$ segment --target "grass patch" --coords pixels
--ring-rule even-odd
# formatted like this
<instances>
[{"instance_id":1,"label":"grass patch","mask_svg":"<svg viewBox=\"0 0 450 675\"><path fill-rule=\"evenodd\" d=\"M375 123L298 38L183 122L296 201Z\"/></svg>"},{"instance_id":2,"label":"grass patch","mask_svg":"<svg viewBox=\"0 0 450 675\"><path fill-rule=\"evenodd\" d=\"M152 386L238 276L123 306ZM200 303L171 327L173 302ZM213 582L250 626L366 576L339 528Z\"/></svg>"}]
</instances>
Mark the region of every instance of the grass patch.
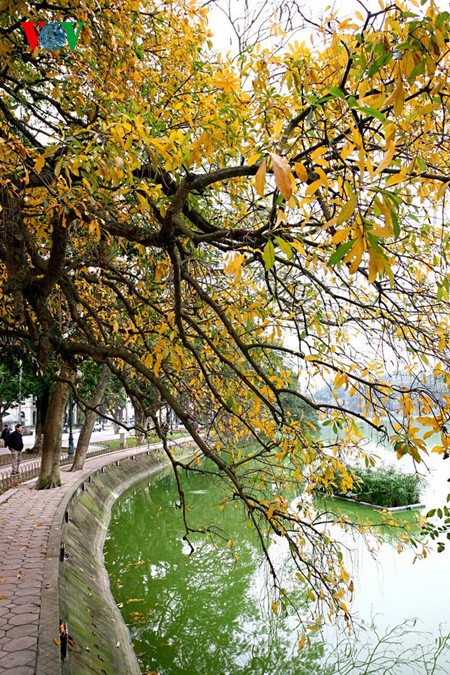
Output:
<instances>
[{"instance_id":1,"label":"grass patch","mask_svg":"<svg viewBox=\"0 0 450 675\"><path fill-rule=\"evenodd\" d=\"M114 439L112 440L100 440L96 442L100 445L105 446L111 449L120 449L120 439ZM155 432L150 432L146 435L146 439L144 441L144 445L154 443L160 441L160 439ZM187 436L187 431L178 431L173 433L169 432L166 440L175 440L179 438ZM137 446L137 442L135 436L127 436L126 441L125 448L132 448Z\"/></svg>"},{"instance_id":2,"label":"grass patch","mask_svg":"<svg viewBox=\"0 0 450 675\"><path fill-rule=\"evenodd\" d=\"M114 439L112 440L101 440L97 442L100 445L105 446L111 449L120 449L120 439ZM135 437L127 437L125 443L125 448L131 448L137 445Z\"/></svg>"},{"instance_id":3,"label":"grass patch","mask_svg":"<svg viewBox=\"0 0 450 675\"><path fill-rule=\"evenodd\" d=\"M337 496L343 496L351 499L389 508L405 506L419 503L422 486L422 481L413 474L404 473L392 467L381 467L377 469L371 468L353 467L351 471L354 477L354 486L352 490L344 493L337 487L331 492Z\"/></svg>"}]
</instances>

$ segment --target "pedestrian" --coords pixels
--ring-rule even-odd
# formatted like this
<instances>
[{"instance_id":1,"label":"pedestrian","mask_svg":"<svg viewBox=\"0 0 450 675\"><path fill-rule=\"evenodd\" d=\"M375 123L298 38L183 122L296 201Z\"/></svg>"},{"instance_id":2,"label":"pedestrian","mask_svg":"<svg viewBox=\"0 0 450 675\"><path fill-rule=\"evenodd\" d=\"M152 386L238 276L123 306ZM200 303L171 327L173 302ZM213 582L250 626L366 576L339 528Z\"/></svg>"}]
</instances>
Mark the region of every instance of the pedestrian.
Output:
<instances>
[{"instance_id":1,"label":"pedestrian","mask_svg":"<svg viewBox=\"0 0 450 675\"><path fill-rule=\"evenodd\" d=\"M4 446L7 447L7 440L11 432L8 425L6 424L5 424L0 437L4 442Z\"/></svg>"},{"instance_id":2,"label":"pedestrian","mask_svg":"<svg viewBox=\"0 0 450 675\"><path fill-rule=\"evenodd\" d=\"M18 475L21 456L22 451L24 446L22 435L22 426L19 422L15 427L15 432L10 433L6 441L6 446L10 449L12 457L12 475Z\"/></svg>"}]
</instances>

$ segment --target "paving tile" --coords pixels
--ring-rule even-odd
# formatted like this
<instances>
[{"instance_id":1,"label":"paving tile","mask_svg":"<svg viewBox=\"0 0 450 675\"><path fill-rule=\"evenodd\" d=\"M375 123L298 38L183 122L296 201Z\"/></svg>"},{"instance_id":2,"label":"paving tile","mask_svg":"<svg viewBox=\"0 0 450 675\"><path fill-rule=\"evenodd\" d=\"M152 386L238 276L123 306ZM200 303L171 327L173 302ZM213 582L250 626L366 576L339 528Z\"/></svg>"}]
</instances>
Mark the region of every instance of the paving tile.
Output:
<instances>
[{"instance_id":1,"label":"paving tile","mask_svg":"<svg viewBox=\"0 0 450 675\"><path fill-rule=\"evenodd\" d=\"M3 650L7 652L13 652L25 650L35 647L37 648L37 636L22 636L11 640L3 646Z\"/></svg>"},{"instance_id":2,"label":"paving tile","mask_svg":"<svg viewBox=\"0 0 450 675\"><path fill-rule=\"evenodd\" d=\"M37 583L34 587L30 587L22 588L20 588L19 584L18 586L14 593L14 598L19 597L35 597L36 594L39 590L40 587ZM33 592L36 590L36 593Z\"/></svg>"},{"instance_id":3,"label":"paving tile","mask_svg":"<svg viewBox=\"0 0 450 675\"><path fill-rule=\"evenodd\" d=\"M38 624L29 624L27 625L17 626L8 630L5 636L8 640L27 636L38 636Z\"/></svg>"},{"instance_id":4,"label":"paving tile","mask_svg":"<svg viewBox=\"0 0 450 675\"><path fill-rule=\"evenodd\" d=\"M36 604L36 606L40 606L40 594L34 593L30 593L28 588L28 593L18 596L16 590L16 593L12 599L13 603L12 606L16 606L25 604Z\"/></svg>"},{"instance_id":5,"label":"paving tile","mask_svg":"<svg viewBox=\"0 0 450 675\"><path fill-rule=\"evenodd\" d=\"M36 622L39 618L39 612L28 612L28 613L16 615L8 619L8 623L12 626L17 626L29 624Z\"/></svg>"},{"instance_id":6,"label":"paving tile","mask_svg":"<svg viewBox=\"0 0 450 675\"><path fill-rule=\"evenodd\" d=\"M1 652L5 655L0 656L0 673L3 671L1 669L6 668L12 669L21 666L31 666L35 664L37 650L25 650L12 653Z\"/></svg>"},{"instance_id":7,"label":"paving tile","mask_svg":"<svg viewBox=\"0 0 450 675\"><path fill-rule=\"evenodd\" d=\"M36 603L27 603L19 605L15 605L11 607L11 614L22 614L27 612L31 612L32 613L38 611L39 611L39 605Z\"/></svg>"}]
</instances>

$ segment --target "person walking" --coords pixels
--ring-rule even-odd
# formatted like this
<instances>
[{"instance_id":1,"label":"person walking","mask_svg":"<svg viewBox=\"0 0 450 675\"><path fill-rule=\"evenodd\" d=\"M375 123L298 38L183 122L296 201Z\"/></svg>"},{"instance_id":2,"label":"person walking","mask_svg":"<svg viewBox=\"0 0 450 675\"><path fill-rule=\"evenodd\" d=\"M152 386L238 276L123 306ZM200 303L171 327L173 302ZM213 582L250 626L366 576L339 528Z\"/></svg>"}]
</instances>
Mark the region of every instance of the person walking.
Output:
<instances>
[{"instance_id":1,"label":"person walking","mask_svg":"<svg viewBox=\"0 0 450 675\"><path fill-rule=\"evenodd\" d=\"M12 475L19 475L19 468L21 457L21 453L23 449L24 445L22 435L22 426L20 423L15 425L15 431L10 434L7 439L6 442L7 447L10 449L12 457Z\"/></svg>"},{"instance_id":2,"label":"person walking","mask_svg":"<svg viewBox=\"0 0 450 675\"><path fill-rule=\"evenodd\" d=\"M4 442L4 446L7 447L7 440L11 432L8 425L6 424L5 424L0 437Z\"/></svg>"}]
</instances>

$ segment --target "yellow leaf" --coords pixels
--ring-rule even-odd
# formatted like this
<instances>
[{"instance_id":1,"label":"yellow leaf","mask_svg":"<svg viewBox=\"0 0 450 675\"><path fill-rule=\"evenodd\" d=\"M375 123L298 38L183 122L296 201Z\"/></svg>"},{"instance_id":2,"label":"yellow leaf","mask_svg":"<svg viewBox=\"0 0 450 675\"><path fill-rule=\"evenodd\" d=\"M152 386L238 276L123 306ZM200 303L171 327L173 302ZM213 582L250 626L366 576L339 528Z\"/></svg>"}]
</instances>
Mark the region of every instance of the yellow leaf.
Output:
<instances>
[{"instance_id":1,"label":"yellow leaf","mask_svg":"<svg viewBox=\"0 0 450 675\"><path fill-rule=\"evenodd\" d=\"M394 155L396 146L395 147L395 142L392 141L389 145L387 150L380 163L374 173L372 177L373 178L380 174L383 170L389 166Z\"/></svg>"},{"instance_id":2,"label":"yellow leaf","mask_svg":"<svg viewBox=\"0 0 450 675\"><path fill-rule=\"evenodd\" d=\"M343 242L347 237L351 231L351 228L347 227L346 227L339 230L333 235L332 240L334 244L339 244Z\"/></svg>"},{"instance_id":3,"label":"yellow leaf","mask_svg":"<svg viewBox=\"0 0 450 675\"><path fill-rule=\"evenodd\" d=\"M345 161L349 155L353 152L354 148L354 145L348 143L342 148L341 153L341 158Z\"/></svg>"},{"instance_id":4,"label":"yellow leaf","mask_svg":"<svg viewBox=\"0 0 450 675\"><path fill-rule=\"evenodd\" d=\"M266 179L266 159L261 164L255 176L255 188L258 194L263 198L264 196L264 191Z\"/></svg>"},{"instance_id":5,"label":"yellow leaf","mask_svg":"<svg viewBox=\"0 0 450 675\"><path fill-rule=\"evenodd\" d=\"M325 231L337 224L337 216L334 216L334 217L325 223L321 226L321 230Z\"/></svg>"},{"instance_id":6,"label":"yellow leaf","mask_svg":"<svg viewBox=\"0 0 450 675\"><path fill-rule=\"evenodd\" d=\"M289 164L285 158L280 156L275 153L269 153L272 160L272 165L276 184L278 189L287 202L290 198L292 194L291 170Z\"/></svg>"},{"instance_id":7,"label":"yellow leaf","mask_svg":"<svg viewBox=\"0 0 450 675\"><path fill-rule=\"evenodd\" d=\"M162 362L165 356L164 351L157 353L156 357L154 369L154 373L157 378L159 375L160 370Z\"/></svg>"},{"instance_id":8,"label":"yellow leaf","mask_svg":"<svg viewBox=\"0 0 450 675\"><path fill-rule=\"evenodd\" d=\"M35 164L35 169L38 174L40 174L41 171L45 164L45 159L44 155L41 155L36 159Z\"/></svg>"},{"instance_id":9,"label":"yellow leaf","mask_svg":"<svg viewBox=\"0 0 450 675\"><path fill-rule=\"evenodd\" d=\"M389 187L397 184L401 182L406 178L407 174L407 167L403 167L399 173L391 176L386 180L385 187Z\"/></svg>"},{"instance_id":10,"label":"yellow leaf","mask_svg":"<svg viewBox=\"0 0 450 675\"><path fill-rule=\"evenodd\" d=\"M136 192L137 197L140 204L142 208L143 209L147 211L150 210L150 206L148 201L147 200L140 192Z\"/></svg>"},{"instance_id":11,"label":"yellow leaf","mask_svg":"<svg viewBox=\"0 0 450 675\"><path fill-rule=\"evenodd\" d=\"M261 157L261 153L260 152L254 153L248 157L248 166L252 166L253 164L257 163L260 157Z\"/></svg>"},{"instance_id":12,"label":"yellow leaf","mask_svg":"<svg viewBox=\"0 0 450 675\"><path fill-rule=\"evenodd\" d=\"M275 237L275 241L276 240L278 245L285 255L290 259L293 257L293 253L291 245L286 241L280 237L276 236Z\"/></svg>"},{"instance_id":13,"label":"yellow leaf","mask_svg":"<svg viewBox=\"0 0 450 675\"><path fill-rule=\"evenodd\" d=\"M273 513L275 509L275 504L271 504L269 507L267 512L267 516L268 520L271 520Z\"/></svg>"},{"instance_id":14,"label":"yellow leaf","mask_svg":"<svg viewBox=\"0 0 450 675\"><path fill-rule=\"evenodd\" d=\"M290 242L291 246L297 250L300 254L305 256L306 254L304 247L301 242L295 239Z\"/></svg>"},{"instance_id":15,"label":"yellow leaf","mask_svg":"<svg viewBox=\"0 0 450 675\"><path fill-rule=\"evenodd\" d=\"M341 210L337 219L337 224L339 225L349 219L353 214L356 208L357 202L357 196L355 195L345 204L344 204Z\"/></svg>"},{"instance_id":16,"label":"yellow leaf","mask_svg":"<svg viewBox=\"0 0 450 675\"><path fill-rule=\"evenodd\" d=\"M295 209L297 206L297 202L293 196L292 195L290 199L287 203L287 206L291 209Z\"/></svg>"},{"instance_id":17,"label":"yellow leaf","mask_svg":"<svg viewBox=\"0 0 450 675\"><path fill-rule=\"evenodd\" d=\"M348 125L351 132L352 138L354 143L357 148L362 148L363 146L362 138L360 133L358 129L354 127L353 127L350 122Z\"/></svg>"},{"instance_id":18,"label":"yellow leaf","mask_svg":"<svg viewBox=\"0 0 450 675\"><path fill-rule=\"evenodd\" d=\"M444 182L439 188L436 194L436 199L439 200L442 198L449 185L449 182Z\"/></svg>"},{"instance_id":19,"label":"yellow leaf","mask_svg":"<svg viewBox=\"0 0 450 675\"><path fill-rule=\"evenodd\" d=\"M296 162L294 166L295 167L295 171L300 181L305 182L308 180L308 172L306 168L303 163L299 162Z\"/></svg>"},{"instance_id":20,"label":"yellow leaf","mask_svg":"<svg viewBox=\"0 0 450 675\"><path fill-rule=\"evenodd\" d=\"M286 215L283 209L279 209L277 214L276 223L277 228L281 223L286 222Z\"/></svg>"},{"instance_id":21,"label":"yellow leaf","mask_svg":"<svg viewBox=\"0 0 450 675\"><path fill-rule=\"evenodd\" d=\"M245 254L237 254L232 258L228 261L224 269L225 274L234 275L234 280L237 284L241 279L243 263L245 262Z\"/></svg>"},{"instance_id":22,"label":"yellow leaf","mask_svg":"<svg viewBox=\"0 0 450 675\"><path fill-rule=\"evenodd\" d=\"M320 157L327 152L328 148L323 146L321 146L312 152L311 157L311 158L314 162L318 157Z\"/></svg>"},{"instance_id":23,"label":"yellow leaf","mask_svg":"<svg viewBox=\"0 0 450 675\"><path fill-rule=\"evenodd\" d=\"M391 227L387 226L383 226L383 227L378 228L371 231L370 233L376 236L384 238L387 237L393 236L393 231Z\"/></svg>"},{"instance_id":24,"label":"yellow leaf","mask_svg":"<svg viewBox=\"0 0 450 675\"><path fill-rule=\"evenodd\" d=\"M405 100L405 91L401 82L400 82L398 86L395 91L394 110L395 115L400 116L403 111Z\"/></svg>"},{"instance_id":25,"label":"yellow leaf","mask_svg":"<svg viewBox=\"0 0 450 675\"><path fill-rule=\"evenodd\" d=\"M302 651L303 647L304 648L306 641L306 635L304 634L302 634L299 640L298 645L298 652Z\"/></svg>"},{"instance_id":26,"label":"yellow leaf","mask_svg":"<svg viewBox=\"0 0 450 675\"><path fill-rule=\"evenodd\" d=\"M279 605L280 605L280 601L275 601L277 602L272 603L272 610L275 615L279 614L278 613Z\"/></svg>"},{"instance_id":27,"label":"yellow leaf","mask_svg":"<svg viewBox=\"0 0 450 675\"><path fill-rule=\"evenodd\" d=\"M272 134L275 139L279 139L284 125L284 121L282 119L278 119L275 123L274 125L273 134Z\"/></svg>"},{"instance_id":28,"label":"yellow leaf","mask_svg":"<svg viewBox=\"0 0 450 675\"><path fill-rule=\"evenodd\" d=\"M370 257L369 262L368 279L369 283L373 283L376 279L379 272L383 272L384 267L380 268L378 256L370 249L369 252Z\"/></svg>"},{"instance_id":29,"label":"yellow leaf","mask_svg":"<svg viewBox=\"0 0 450 675\"><path fill-rule=\"evenodd\" d=\"M359 237L344 260L345 262L349 262L345 259L351 255L354 259L349 268L349 273L354 274L357 270L361 261L364 250L364 241L362 237Z\"/></svg>"},{"instance_id":30,"label":"yellow leaf","mask_svg":"<svg viewBox=\"0 0 450 675\"><path fill-rule=\"evenodd\" d=\"M321 187L324 183L325 182L323 178L324 177L322 177L310 184L307 188L305 192L306 196L313 195L316 191L317 189Z\"/></svg>"}]
</instances>

